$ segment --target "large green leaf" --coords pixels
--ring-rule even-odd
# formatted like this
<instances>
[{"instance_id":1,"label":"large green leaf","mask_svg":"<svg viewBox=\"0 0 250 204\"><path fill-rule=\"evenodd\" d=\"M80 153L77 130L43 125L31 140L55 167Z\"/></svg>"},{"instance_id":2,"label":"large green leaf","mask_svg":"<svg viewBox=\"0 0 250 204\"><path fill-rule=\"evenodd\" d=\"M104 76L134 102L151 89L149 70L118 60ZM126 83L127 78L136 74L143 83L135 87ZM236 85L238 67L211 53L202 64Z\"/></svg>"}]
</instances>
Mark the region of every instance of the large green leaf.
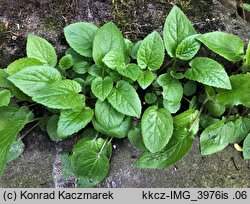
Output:
<instances>
[{"instance_id":1,"label":"large green leaf","mask_svg":"<svg viewBox=\"0 0 250 204\"><path fill-rule=\"evenodd\" d=\"M103 61L102 60L107 53L112 50L121 50L124 54L126 51L126 47L123 36L122 35L120 31L114 23L110 22L111 23L107 23L100 28L96 33L93 44L93 56L95 63L99 66L103 67L104 65Z\"/></svg>"},{"instance_id":2,"label":"large green leaf","mask_svg":"<svg viewBox=\"0 0 250 204\"><path fill-rule=\"evenodd\" d=\"M199 122L195 123L195 121L199 113L198 111L193 110L189 110L184 112L174 117L174 130L173 135L170 140L166 146L162 151L154 153L144 152L136 162L135 167L140 168L149 168L153 169L158 168L165 168L176 163L186 154L191 147L194 139L194 136L197 132L199 128Z\"/></svg>"},{"instance_id":3,"label":"large green leaf","mask_svg":"<svg viewBox=\"0 0 250 204\"><path fill-rule=\"evenodd\" d=\"M91 108L87 107L83 108L79 108L66 110L62 110L60 116L58 123L57 134L59 137L59 138L63 139L77 132L86 127L87 124L91 121L94 114L94 112Z\"/></svg>"},{"instance_id":4,"label":"large green leaf","mask_svg":"<svg viewBox=\"0 0 250 204\"><path fill-rule=\"evenodd\" d=\"M104 128L108 130L119 126L122 122L124 119L124 115L113 108L113 106L105 100L106 101L97 100L97 101L95 105L95 117L97 122Z\"/></svg>"},{"instance_id":5,"label":"large green leaf","mask_svg":"<svg viewBox=\"0 0 250 204\"><path fill-rule=\"evenodd\" d=\"M43 63L43 64L52 66L53 68L57 63L57 56L55 50L51 44L46 40L40 37L35 35L29 34L28 37L26 51L27 51L27 55L29 58L33 58L38 60Z\"/></svg>"},{"instance_id":6,"label":"large green leaf","mask_svg":"<svg viewBox=\"0 0 250 204\"><path fill-rule=\"evenodd\" d=\"M94 25L86 22L77 22L79 23L74 23L69 25L64 28L64 34L67 41L72 48L78 53L84 56L88 57L92 57L93 42L94 40L95 35L98 29L99 28Z\"/></svg>"},{"instance_id":7,"label":"large green leaf","mask_svg":"<svg viewBox=\"0 0 250 204\"><path fill-rule=\"evenodd\" d=\"M78 143L78 147L82 147L81 149L76 151L74 150L72 155L71 156L71 162L75 175L78 177L86 179L90 182L99 183L107 176L109 169L109 160L107 156L105 155L104 148L99 149L97 150L96 146L90 145L87 146L86 143L89 144L88 140L85 142L81 142L80 146ZM106 144L104 142L103 146Z\"/></svg>"},{"instance_id":8,"label":"large green leaf","mask_svg":"<svg viewBox=\"0 0 250 204\"><path fill-rule=\"evenodd\" d=\"M242 60L244 55L244 43L239 37L227 33L221 32L215 31L217 32L212 32L200 35L195 39L197 39L203 43L210 49L214 52L220 55L230 61L236 62Z\"/></svg>"},{"instance_id":9,"label":"large green leaf","mask_svg":"<svg viewBox=\"0 0 250 204\"><path fill-rule=\"evenodd\" d=\"M137 61L139 66L143 69L147 68L147 67L152 70L156 70L160 68L163 63L164 57L164 47L162 39L158 32L154 31L145 38L140 45L139 49L137 53Z\"/></svg>"},{"instance_id":10,"label":"large green leaf","mask_svg":"<svg viewBox=\"0 0 250 204\"><path fill-rule=\"evenodd\" d=\"M250 132L245 139L243 143L243 155L244 159L250 159Z\"/></svg>"},{"instance_id":11,"label":"large green leaf","mask_svg":"<svg viewBox=\"0 0 250 204\"><path fill-rule=\"evenodd\" d=\"M104 101L108 96L112 90L113 88L113 82L111 78L107 76L107 77L104 78L98 77L94 79L91 85L91 90L96 97L102 101Z\"/></svg>"},{"instance_id":12,"label":"large green leaf","mask_svg":"<svg viewBox=\"0 0 250 204\"><path fill-rule=\"evenodd\" d=\"M141 114L141 108L142 110L140 98L139 97L132 85L131 85L127 82L122 80L118 82L117 81L116 87L115 87L107 98L110 104L118 111L124 114L129 116L133 116L139 118Z\"/></svg>"},{"instance_id":13,"label":"large green leaf","mask_svg":"<svg viewBox=\"0 0 250 204\"><path fill-rule=\"evenodd\" d=\"M111 137L122 138L126 137L128 133L128 132L131 128L132 124L132 120L131 117L126 116L122 122L117 126L113 128L109 129L105 128L107 127L102 126L102 124L97 121L95 117L92 120L93 125L96 130L101 133L105 135L107 135Z\"/></svg>"},{"instance_id":14,"label":"large green leaf","mask_svg":"<svg viewBox=\"0 0 250 204\"><path fill-rule=\"evenodd\" d=\"M0 90L0 107L5 106L7 106L10 102L11 96L11 92L8 90Z\"/></svg>"},{"instance_id":15,"label":"large green leaf","mask_svg":"<svg viewBox=\"0 0 250 204\"><path fill-rule=\"evenodd\" d=\"M3 107L1 108L0 109L0 177L2 176L7 160L7 155L12 144L15 140L19 132L24 126L28 121L31 115L31 112L25 107L21 107L20 109L16 107ZM2 118L4 121L4 125L1 121Z\"/></svg>"},{"instance_id":16,"label":"large green leaf","mask_svg":"<svg viewBox=\"0 0 250 204\"><path fill-rule=\"evenodd\" d=\"M137 79L137 80L139 84L142 89L146 89L147 87L151 85L155 78L155 75L150 70L146 70L146 71L141 70Z\"/></svg>"},{"instance_id":17,"label":"large green leaf","mask_svg":"<svg viewBox=\"0 0 250 204\"><path fill-rule=\"evenodd\" d=\"M225 120L221 120L211 125L205 129L202 133L200 137L200 142L201 154L204 155L209 155L220 151L224 149L230 142L231 141L234 134L235 128L235 126L233 122L227 122L226 124Z\"/></svg>"},{"instance_id":18,"label":"large green leaf","mask_svg":"<svg viewBox=\"0 0 250 204\"><path fill-rule=\"evenodd\" d=\"M200 48L200 44L196 39L196 38L198 35L197 34L195 35L189 36L182 40L180 44L178 46L176 50L176 57L182 60L189 60L193 58L196 55Z\"/></svg>"},{"instance_id":19,"label":"large green leaf","mask_svg":"<svg viewBox=\"0 0 250 204\"><path fill-rule=\"evenodd\" d=\"M171 115L168 110L163 108L159 110L157 106L152 106L148 108L147 108L142 117L141 123L142 135L144 143L148 150L153 153L157 152L163 149L169 141L172 135L173 131L173 120Z\"/></svg>"},{"instance_id":20,"label":"large green leaf","mask_svg":"<svg viewBox=\"0 0 250 204\"><path fill-rule=\"evenodd\" d=\"M164 99L168 101L171 104L176 104L180 103L181 100L183 95L183 89L181 83L176 79L171 76L170 73L166 73L168 74L163 74L158 77L157 82L158 82L161 87L162 85L163 90L162 94Z\"/></svg>"},{"instance_id":21,"label":"large green leaf","mask_svg":"<svg viewBox=\"0 0 250 204\"><path fill-rule=\"evenodd\" d=\"M226 105L236 105L236 106L241 104L247 107L250 107L250 82L250 74L237 74L239 75L234 75L230 77L230 79L232 86L232 90L221 90L223 89L218 90L218 94L215 97L216 100L220 103Z\"/></svg>"},{"instance_id":22,"label":"large green leaf","mask_svg":"<svg viewBox=\"0 0 250 204\"><path fill-rule=\"evenodd\" d=\"M48 85L47 87L38 91L34 94L33 93L32 100L35 100L34 101L50 108L57 109L70 109L78 107L83 107L85 103L85 99L84 95L77 94L82 90L82 87L77 82L70 80L61 80L63 81L58 81Z\"/></svg>"},{"instance_id":23,"label":"large green leaf","mask_svg":"<svg viewBox=\"0 0 250 204\"><path fill-rule=\"evenodd\" d=\"M22 58L17 60L13 62L9 65L8 66L6 70L6 72L10 75L12 75L20 71L25 68L32 66L38 66L43 64L39 61L39 60L31 58L25 57L26 58Z\"/></svg>"},{"instance_id":24,"label":"large green leaf","mask_svg":"<svg viewBox=\"0 0 250 204\"><path fill-rule=\"evenodd\" d=\"M60 81L62 78L59 71L54 68L47 66L32 66L34 67L29 67L22 70L14 74L7 78L13 83L13 84L26 94L32 97L36 92L47 87L48 84L52 84L53 82Z\"/></svg>"},{"instance_id":25,"label":"large green leaf","mask_svg":"<svg viewBox=\"0 0 250 204\"><path fill-rule=\"evenodd\" d=\"M8 78L13 84L26 94L31 97L35 102L40 103L50 108L61 109L69 109L74 108L79 106L83 106L84 102L84 96L77 94L82 91L82 87L77 82L69 80L61 80L62 78L60 74L56 69L46 66L37 66L33 67L29 67L24 69L9 77Z\"/></svg>"},{"instance_id":26,"label":"large green leaf","mask_svg":"<svg viewBox=\"0 0 250 204\"><path fill-rule=\"evenodd\" d=\"M201 57L197 57L190 62L191 69L188 69L185 74L185 77L191 80L194 80L204 84L207 85L220 88L227 89L232 89L229 78L223 66L214 60L213 60L209 58Z\"/></svg>"},{"instance_id":27,"label":"large green leaf","mask_svg":"<svg viewBox=\"0 0 250 204\"><path fill-rule=\"evenodd\" d=\"M176 50L179 44L187 37L195 34L195 31L191 23L182 11L176 6L174 6L171 11L168 15L165 22L164 26L163 37L165 45L165 47L168 53L171 57L176 57Z\"/></svg>"}]
</instances>

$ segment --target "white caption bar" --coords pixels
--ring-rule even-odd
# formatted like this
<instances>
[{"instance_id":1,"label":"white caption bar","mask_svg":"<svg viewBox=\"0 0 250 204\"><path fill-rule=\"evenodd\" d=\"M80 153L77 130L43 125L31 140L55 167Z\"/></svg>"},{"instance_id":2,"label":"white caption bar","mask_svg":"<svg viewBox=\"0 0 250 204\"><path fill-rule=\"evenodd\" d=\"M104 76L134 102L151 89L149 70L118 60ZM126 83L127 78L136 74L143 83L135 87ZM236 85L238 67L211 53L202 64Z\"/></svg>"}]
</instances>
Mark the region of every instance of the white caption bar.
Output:
<instances>
[{"instance_id":1,"label":"white caption bar","mask_svg":"<svg viewBox=\"0 0 250 204\"><path fill-rule=\"evenodd\" d=\"M47 204L54 203L58 201L62 204L81 203L94 203L108 204L117 203L126 203L130 202L137 203L189 203L209 203L213 202L213 204L220 203L228 203L229 201L233 201L238 204L245 203L250 203L250 189L199 189L171 188L163 189L165 188L143 189L139 188L101 189L13 189L6 189L2 188L0 191L0 204L8 203L15 204L13 203L22 204L22 203L29 204L29 203L36 204L43 203Z\"/></svg>"}]
</instances>

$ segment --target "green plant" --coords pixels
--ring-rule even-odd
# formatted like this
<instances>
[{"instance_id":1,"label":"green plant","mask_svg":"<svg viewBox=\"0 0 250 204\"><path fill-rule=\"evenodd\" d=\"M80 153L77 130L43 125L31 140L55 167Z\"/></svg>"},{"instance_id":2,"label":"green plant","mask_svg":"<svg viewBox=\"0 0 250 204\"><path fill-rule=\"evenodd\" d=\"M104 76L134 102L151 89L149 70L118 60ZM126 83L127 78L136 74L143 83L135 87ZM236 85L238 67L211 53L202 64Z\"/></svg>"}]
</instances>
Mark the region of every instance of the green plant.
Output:
<instances>
[{"instance_id":1,"label":"green plant","mask_svg":"<svg viewBox=\"0 0 250 204\"><path fill-rule=\"evenodd\" d=\"M46 40L34 35L29 35L27 43L27 57L14 61L5 69L0 69L0 106L0 174L2 175L6 163L18 157L22 153L23 145L18 134L25 124L37 121L39 125L46 123L46 129L52 141L61 141L72 136L86 128L82 133L83 137L74 147L70 155L64 153L62 157L67 175L76 175L79 187L92 187L101 182L108 174L112 149L111 143L113 138L124 138L128 136L129 141L137 148L143 152L135 164L135 168L165 168L178 162L189 150L199 129L201 130L200 141L201 155L208 155L222 150L231 143L243 144L243 155L245 159L250 159L250 119L249 115L250 99L250 44L245 53L243 41L236 36L222 32L212 32L204 34L197 34L191 23L178 7L174 6L166 19L163 34L163 40L158 32L154 31L141 41L134 44L129 40L124 38L114 23L108 23L99 28L94 25L85 22L75 23L65 27L64 32L67 42L71 46L57 64L57 55L51 44ZM201 43L215 53L224 58L232 64L235 68L225 70L222 64L212 59L205 57L198 57ZM31 112L38 104L44 105L43 115L35 115ZM16 97L15 103L10 101L11 97ZM19 108L19 104L27 104ZM232 74L229 78L228 73Z\"/></svg>"}]
</instances>

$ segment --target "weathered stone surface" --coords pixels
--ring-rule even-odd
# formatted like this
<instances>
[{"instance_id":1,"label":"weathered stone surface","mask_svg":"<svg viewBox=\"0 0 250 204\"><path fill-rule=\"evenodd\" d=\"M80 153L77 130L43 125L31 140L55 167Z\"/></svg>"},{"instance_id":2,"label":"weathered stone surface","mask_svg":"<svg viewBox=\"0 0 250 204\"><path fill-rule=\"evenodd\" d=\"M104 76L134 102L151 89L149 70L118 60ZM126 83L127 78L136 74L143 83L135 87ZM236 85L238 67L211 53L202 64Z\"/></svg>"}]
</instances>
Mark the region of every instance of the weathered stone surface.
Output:
<instances>
[{"instance_id":1,"label":"weathered stone surface","mask_svg":"<svg viewBox=\"0 0 250 204\"><path fill-rule=\"evenodd\" d=\"M58 54L62 54L67 46L62 33L62 28L66 25L78 21L89 21L100 25L107 21L113 20L117 23L127 37L131 39L140 39L155 29L161 32L165 17L171 7L171 3L178 3L193 23L199 33L218 30L236 34L247 42L250 36L250 26L237 13L236 5L233 0L201 0L181 1L177 0L169 1L138 0L123 4L119 1L114 4L104 0L85 1L81 0L62 0L58 1L48 0L44 1L34 0L23 1L19 0L2 0L0 4L0 67L6 67L11 61L25 55L25 45L27 33L34 33L46 38L54 44ZM99 187L250 187L250 163L243 160L241 154L237 152L231 147L226 148L223 152L207 157L202 157L199 152L198 138L191 149L182 161L175 166L161 170L140 170L131 168L139 153L125 140L121 141L115 141L116 148L112 157L111 168L109 176ZM62 143L54 143L49 140L47 135L36 129L25 137L24 142L26 146L24 153L21 157L7 166L4 177L0 182L0 187L53 187L54 185L52 173L56 155L64 151L70 151L77 138L70 139ZM226 63L224 60L204 49L203 53ZM65 186L61 183L55 186ZM25 132L31 127L27 127L24 131Z\"/></svg>"}]
</instances>

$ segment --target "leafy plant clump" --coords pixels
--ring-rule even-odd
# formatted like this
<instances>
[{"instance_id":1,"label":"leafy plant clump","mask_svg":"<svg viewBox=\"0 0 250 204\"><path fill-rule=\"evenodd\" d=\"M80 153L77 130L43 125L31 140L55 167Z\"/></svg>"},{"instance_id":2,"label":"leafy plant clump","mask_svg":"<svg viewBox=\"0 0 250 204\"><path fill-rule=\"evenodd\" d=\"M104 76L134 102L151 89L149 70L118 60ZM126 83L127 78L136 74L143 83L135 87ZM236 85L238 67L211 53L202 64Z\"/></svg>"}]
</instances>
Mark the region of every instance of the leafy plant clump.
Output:
<instances>
[{"instance_id":1,"label":"leafy plant clump","mask_svg":"<svg viewBox=\"0 0 250 204\"><path fill-rule=\"evenodd\" d=\"M81 130L83 137L74 147L70 154L64 154L62 158L68 176L73 176L77 178L78 187L93 187L102 181L108 174L112 152L112 138L119 139L128 137L130 143L143 152L134 165L137 168L165 168L178 162L190 150L196 134L200 130L200 147L202 155L209 155L221 151L230 144L235 144L237 150L242 151L245 159L250 159L250 119L249 115L250 97L250 46L244 52L244 42L236 36L222 32L211 32L198 35L185 14L175 5L166 18L163 33L163 40L159 33L155 31L151 33L141 41L134 43L125 38L114 23L107 23L100 28L92 24L85 22L74 23L65 27L63 32L70 47L62 58L58 61L56 53L51 44L43 38L33 35L28 35L27 46L27 57L19 59L13 62L5 69L0 69L0 175L2 175L6 164L19 156L22 152L24 146L21 139L26 135L18 136L25 124L37 122L42 129L47 131L51 140L57 142L73 136ZM213 59L201 55L200 48L202 44L231 63L235 68L228 69Z\"/></svg>"}]
</instances>

